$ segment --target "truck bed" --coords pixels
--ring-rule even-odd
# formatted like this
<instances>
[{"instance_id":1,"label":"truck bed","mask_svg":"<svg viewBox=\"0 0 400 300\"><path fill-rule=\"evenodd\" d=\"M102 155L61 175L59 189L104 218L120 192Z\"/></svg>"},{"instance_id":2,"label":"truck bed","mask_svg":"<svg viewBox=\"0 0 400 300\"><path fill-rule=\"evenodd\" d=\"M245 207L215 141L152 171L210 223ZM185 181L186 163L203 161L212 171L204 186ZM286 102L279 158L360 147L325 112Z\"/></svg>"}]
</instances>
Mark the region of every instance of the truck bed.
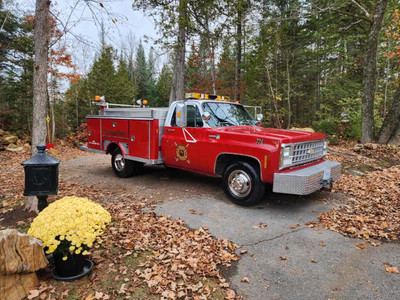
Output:
<instances>
[{"instance_id":1,"label":"truck bed","mask_svg":"<svg viewBox=\"0 0 400 300\"><path fill-rule=\"evenodd\" d=\"M161 138L163 131L166 116L168 112L168 108L119 108L105 108L99 111L99 115L87 115L87 121L88 137L87 146L89 151L104 153L112 153L113 149L117 146L122 150L125 158L146 163L159 164L163 163L161 152Z\"/></svg>"}]
</instances>

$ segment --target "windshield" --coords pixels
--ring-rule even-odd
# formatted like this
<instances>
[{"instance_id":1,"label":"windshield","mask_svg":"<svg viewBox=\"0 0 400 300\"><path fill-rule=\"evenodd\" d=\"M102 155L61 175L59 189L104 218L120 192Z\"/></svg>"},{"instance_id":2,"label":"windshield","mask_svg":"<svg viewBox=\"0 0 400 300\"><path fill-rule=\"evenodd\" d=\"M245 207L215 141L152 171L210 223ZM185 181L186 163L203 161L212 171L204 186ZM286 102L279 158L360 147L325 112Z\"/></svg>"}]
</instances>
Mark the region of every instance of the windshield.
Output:
<instances>
[{"instance_id":1,"label":"windshield","mask_svg":"<svg viewBox=\"0 0 400 300\"><path fill-rule=\"evenodd\" d=\"M229 126L252 125L256 125L256 123L245 108L240 105L230 104L232 103L205 102L207 103L203 103L203 108L205 112L208 112L212 115L208 123L211 127Z\"/></svg>"}]
</instances>

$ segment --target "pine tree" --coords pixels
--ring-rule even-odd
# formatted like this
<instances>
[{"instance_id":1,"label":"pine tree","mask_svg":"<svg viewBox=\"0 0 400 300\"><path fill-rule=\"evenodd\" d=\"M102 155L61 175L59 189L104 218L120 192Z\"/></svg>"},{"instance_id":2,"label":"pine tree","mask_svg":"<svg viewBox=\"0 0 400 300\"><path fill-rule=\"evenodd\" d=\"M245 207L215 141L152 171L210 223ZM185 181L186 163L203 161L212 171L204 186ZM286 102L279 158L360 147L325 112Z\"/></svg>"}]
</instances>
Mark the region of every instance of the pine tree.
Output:
<instances>
[{"instance_id":1,"label":"pine tree","mask_svg":"<svg viewBox=\"0 0 400 300\"><path fill-rule=\"evenodd\" d=\"M148 97L148 93L147 89L149 77L149 71L148 66L146 61L145 52L142 44L140 41L138 48L136 56L135 67L135 82L138 88L138 92L137 97L140 99L145 99Z\"/></svg>"},{"instance_id":2,"label":"pine tree","mask_svg":"<svg viewBox=\"0 0 400 300\"><path fill-rule=\"evenodd\" d=\"M115 94L115 71L113 59L113 49L110 47L106 47L103 51L98 59L94 63L91 70L88 75L88 90L90 99L94 99L95 95L105 96L106 101L116 103Z\"/></svg>"},{"instance_id":3,"label":"pine tree","mask_svg":"<svg viewBox=\"0 0 400 300\"><path fill-rule=\"evenodd\" d=\"M148 78L146 90L146 96L149 101L151 106L160 106L159 99L159 93L156 87L156 83L155 79L156 75L156 68L155 64L156 62L154 56L154 50L155 49L151 48L149 54L147 66Z\"/></svg>"},{"instance_id":4,"label":"pine tree","mask_svg":"<svg viewBox=\"0 0 400 300\"><path fill-rule=\"evenodd\" d=\"M136 92L134 88L133 83L129 78L129 72L128 74L127 64L121 59L120 59L117 71L114 78L114 85L113 83L114 91L113 99L116 103L127 104L133 104L136 97Z\"/></svg>"},{"instance_id":5,"label":"pine tree","mask_svg":"<svg viewBox=\"0 0 400 300\"><path fill-rule=\"evenodd\" d=\"M158 106L168 106L169 102L169 98L171 89L173 73L171 67L167 63L163 65L160 75L158 79L156 87L159 94Z\"/></svg>"}]
</instances>

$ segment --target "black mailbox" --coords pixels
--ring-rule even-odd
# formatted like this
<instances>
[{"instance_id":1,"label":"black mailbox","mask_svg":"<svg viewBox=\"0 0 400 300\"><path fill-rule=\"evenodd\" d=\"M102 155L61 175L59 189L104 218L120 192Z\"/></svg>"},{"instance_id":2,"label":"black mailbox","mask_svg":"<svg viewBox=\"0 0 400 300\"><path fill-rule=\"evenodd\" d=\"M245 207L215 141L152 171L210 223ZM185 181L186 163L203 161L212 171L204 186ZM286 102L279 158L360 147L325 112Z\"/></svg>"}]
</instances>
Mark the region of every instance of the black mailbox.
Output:
<instances>
[{"instance_id":1,"label":"black mailbox","mask_svg":"<svg viewBox=\"0 0 400 300\"><path fill-rule=\"evenodd\" d=\"M37 196L39 200L39 210L42 210L47 204L47 196L50 195L57 194L58 190L58 168L60 160L50 156L45 153L46 145L37 145L38 153L28 160L21 163L25 171L25 185L24 196Z\"/></svg>"}]
</instances>

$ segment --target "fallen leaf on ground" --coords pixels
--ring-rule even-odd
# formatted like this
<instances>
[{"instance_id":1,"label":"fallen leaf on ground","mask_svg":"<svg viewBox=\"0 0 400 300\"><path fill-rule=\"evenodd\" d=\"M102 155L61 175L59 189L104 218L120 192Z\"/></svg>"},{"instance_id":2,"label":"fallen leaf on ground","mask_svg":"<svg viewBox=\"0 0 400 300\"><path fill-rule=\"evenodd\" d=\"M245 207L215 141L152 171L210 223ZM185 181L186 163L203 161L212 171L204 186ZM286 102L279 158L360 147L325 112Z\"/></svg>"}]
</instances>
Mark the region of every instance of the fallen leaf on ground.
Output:
<instances>
[{"instance_id":1,"label":"fallen leaf on ground","mask_svg":"<svg viewBox=\"0 0 400 300\"><path fill-rule=\"evenodd\" d=\"M397 268L398 267L394 267L386 263L385 264L384 263L386 272L395 274L399 274L399 272Z\"/></svg>"},{"instance_id":2,"label":"fallen leaf on ground","mask_svg":"<svg viewBox=\"0 0 400 300\"><path fill-rule=\"evenodd\" d=\"M249 283L250 282L248 277L243 277L241 281L242 282Z\"/></svg>"},{"instance_id":3,"label":"fallen leaf on ground","mask_svg":"<svg viewBox=\"0 0 400 300\"><path fill-rule=\"evenodd\" d=\"M318 244L322 247L325 247L327 245L323 242L321 242Z\"/></svg>"},{"instance_id":4,"label":"fallen leaf on ground","mask_svg":"<svg viewBox=\"0 0 400 300\"><path fill-rule=\"evenodd\" d=\"M28 291L30 292L28 296L27 297L28 299L32 299L39 296L39 290L32 290Z\"/></svg>"},{"instance_id":5,"label":"fallen leaf on ground","mask_svg":"<svg viewBox=\"0 0 400 300\"><path fill-rule=\"evenodd\" d=\"M365 243L361 243L357 244L356 248L357 246L357 250L358 248L360 250L368 248L368 245Z\"/></svg>"}]
</instances>

